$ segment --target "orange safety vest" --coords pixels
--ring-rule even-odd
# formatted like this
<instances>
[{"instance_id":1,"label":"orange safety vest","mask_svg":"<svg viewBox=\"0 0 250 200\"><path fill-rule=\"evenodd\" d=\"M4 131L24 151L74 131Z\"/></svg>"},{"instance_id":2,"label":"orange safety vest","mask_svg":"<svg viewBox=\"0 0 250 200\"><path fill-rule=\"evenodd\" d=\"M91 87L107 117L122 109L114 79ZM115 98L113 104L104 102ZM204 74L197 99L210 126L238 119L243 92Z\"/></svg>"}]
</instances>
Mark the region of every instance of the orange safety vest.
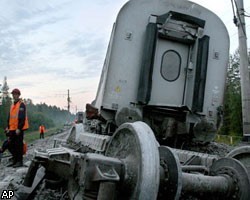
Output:
<instances>
[{"instance_id":1,"label":"orange safety vest","mask_svg":"<svg viewBox=\"0 0 250 200\"><path fill-rule=\"evenodd\" d=\"M23 101L18 101L17 103L12 105L10 109L9 125L9 130L14 130L18 129L18 117L20 105L22 102ZM27 112L26 110L26 114L25 123L22 129L23 130L25 130L29 128L28 121Z\"/></svg>"},{"instance_id":2,"label":"orange safety vest","mask_svg":"<svg viewBox=\"0 0 250 200\"><path fill-rule=\"evenodd\" d=\"M43 126L41 126L39 127L40 133L43 132L44 134L45 130L45 127Z\"/></svg>"}]
</instances>

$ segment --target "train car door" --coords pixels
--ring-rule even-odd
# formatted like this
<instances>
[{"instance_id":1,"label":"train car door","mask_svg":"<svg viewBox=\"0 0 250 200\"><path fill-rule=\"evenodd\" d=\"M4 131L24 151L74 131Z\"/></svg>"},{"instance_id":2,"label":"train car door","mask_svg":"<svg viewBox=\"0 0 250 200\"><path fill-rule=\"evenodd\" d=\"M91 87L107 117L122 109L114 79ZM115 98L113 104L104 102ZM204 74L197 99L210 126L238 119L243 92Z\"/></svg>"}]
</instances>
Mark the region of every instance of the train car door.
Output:
<instances>
[{"instance_id":1,"label":"train car door","mask_svg":"<svg viewBox=\"0 0 250 200\"><path fill-rule=\"evenodd\" d=\"M188 67L189 59L196 54L192 50L197 43L197 39L202 36L205 23L206 22L191 16L172 11L160 16L151 16L148 24L146 30L145 44L143 49L143 53L140 77L137 98L137 102L145 105L170 106L187 106L191 107L193 105L186 105L194 95L189 95L187 99L187 92L194 92L185 90L185 89L189 84L187 81L187 69L192 69ZM201 85L199 80L199 84L196 88L200 91L198 86Z\"/></svg>"},{"instance_id":2,"label":"train car door","mask_svg":"<svg viewBox=\"0 0 250 200\"><path fill-rule=\"evenodd\" d=\"M149 104L154 105L172 105L176 106L184 104L185 87L186 75L186 71L188 60L189 45L174 41L158 38L156 43L154 63L153 70L152 79L152 83L151 98Z\"/></svg>"}]
</instances>

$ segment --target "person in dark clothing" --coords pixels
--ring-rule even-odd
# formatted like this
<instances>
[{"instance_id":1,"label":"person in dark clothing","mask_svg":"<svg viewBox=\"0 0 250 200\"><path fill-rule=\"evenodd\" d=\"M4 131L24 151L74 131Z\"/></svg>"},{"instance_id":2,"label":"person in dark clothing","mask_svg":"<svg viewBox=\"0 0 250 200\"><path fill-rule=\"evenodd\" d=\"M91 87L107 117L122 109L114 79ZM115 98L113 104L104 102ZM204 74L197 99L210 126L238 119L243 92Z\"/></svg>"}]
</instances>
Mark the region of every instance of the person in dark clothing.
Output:
<instances>
[{"instance_id":1,"label":"person in dark clothing","mask_svg":"<svg viewBox=\"0 0 250 200\"><path fill-rule=\"evenodd\" d=\"M6 141L5 139L2 145L2 147L0 147L0 161L2 157L2 155L8 148L8 150L12 155L13 150L11 148L9 144L10 142L10 138L8 137L7 130L4 131L7 137Z\"/></svg>"},{"instance_id":2,"label":"person in dark clothing","mask_svg":"<svg viewBox=\"0 0 250 200\"><path fill-rule=\"evenodd\" d=\"M8 150L9 143L9 139L8 139L4 141L1 148L0 149L0 153L4 153L7 148Z\"/></svg>"},{"instance_id":3,"label":"person in dark clothing","mask_svg":"<svg viewBox=\"0 0 250 200\"><path fill-rule=\"evenodd\" d=\"M1 148L0 149L0 160L1 158L3 153L7 150L8 150L12 155L14 151L13 150L9 144L10 144L10 138L7 138L3 143Z\"/></svg>"},{"instance_id":4,"label":"person in dark clothing","mask_svg":"<svg viewBox=\"0 0 250 200\"><path fill-rule=\"evenodd\" d=\"M3 142L1 149L0 147L0 160L1 162L2 155L7 148L8 150L8 142L10 141L6 140Z\"/></svg>"},{"instance_id":5,"label":"person in dark clothing","mask_svg":"<svg viewBox=\"0 0 250 200\"><path fill-rule=\"evenodd\" d=\"M13 157L13 162L9 165L7 166L11 166L15 168L23 165L23 143L24 131L28 129L29 125L28 124L28 120L27 116L26 107L23 101L19 98L21 94L20 90L18 89L14 89L11 93L13 97L14 101L13 105L11 106L9 115L8 120L8 124L7 133L9 138L8 149L11 149L11 153Z\"/></svg>"},{"instance_id":6,"label":"person in dark clothing","mask_svg":"<svg viewBox=\"0 0 250 200\"><path fill-rule=\"evenodd\" d=\"M9 138L7 139L3 142L1 149L0 147L0 154L4 153L7 149L9 149L9 142L10 142ZM11 150L8 151L12 152L11 151Z\"/></svg>"}]
</instances>

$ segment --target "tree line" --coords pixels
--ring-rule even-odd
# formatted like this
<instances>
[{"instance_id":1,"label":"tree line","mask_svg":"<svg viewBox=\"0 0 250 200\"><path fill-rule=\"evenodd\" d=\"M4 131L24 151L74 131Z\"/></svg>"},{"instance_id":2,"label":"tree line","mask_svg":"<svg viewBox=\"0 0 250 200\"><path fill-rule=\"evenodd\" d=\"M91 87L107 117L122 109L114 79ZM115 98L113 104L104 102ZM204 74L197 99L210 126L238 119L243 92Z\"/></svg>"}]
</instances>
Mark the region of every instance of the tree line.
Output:
<instances>
[{"instance_id":1,"label":"tree line","mask_svg":"<svg viewBox=\"0 0 250 200\"><path fill-rule=\"evenodd\" d=\"M242 110L241 93L240 72L240 56L238 51L237 51L232 55L230 55L230 58L227 73L226 83L226 87L224 99L223 118L223 125L220 131L218 132L221 134L233 136L242 136L243 134L242 117Z\"/></svg>"},{"instance_id":2,"label":"tree line","mask_svg":"<svg viewBox=\"0 0 250 200\"><path fill-rule=\"evenodd\" d=\"M75 119L75 115L72 114L66 110L64 110L55 106L50 106L44 103L36 104L33 103L31 99L23 99L24 103L26 104L27 112L29 123L29 130L27 131L38 131L40 125L43 124L46 128L47 129L59 126L62 126L64 123L71 122ZM4 130L7 126L7 122L11 104L12 104L12 99L8 96L6 96L6 97L2 99L2 103L0 106L0 140L4 138L5 138Z\"/></svg>"}]
</instances>

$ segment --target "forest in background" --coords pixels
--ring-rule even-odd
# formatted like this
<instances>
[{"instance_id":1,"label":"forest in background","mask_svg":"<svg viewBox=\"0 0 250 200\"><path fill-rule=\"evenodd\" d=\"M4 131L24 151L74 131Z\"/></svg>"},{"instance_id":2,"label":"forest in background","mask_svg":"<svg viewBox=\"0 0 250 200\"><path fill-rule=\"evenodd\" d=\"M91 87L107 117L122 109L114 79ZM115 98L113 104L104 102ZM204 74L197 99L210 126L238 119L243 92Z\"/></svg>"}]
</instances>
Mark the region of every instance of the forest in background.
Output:
<instances>
[{"instance_id":1,"label":"forest in background","mask_svg":"<svg viewBox=\"0 0 250 200\"><path fill-rule=\"evenodd\" d=\"M74 122L75 116L66 110L61 109L55 106L50 106L44 103L37 104L33 104L32 100L30 99L23 99L26 105L29 122L29 128L27 132L30 131L38 131L39 127L42 123L46 128L47 129L57 127L61 127L66 123ZM1 139L5 138L4 130L7 125L7 120L11 104L12 104L12 100L8 94L6 97L2 99L2 103L0 106L0 141L2 140Z\"/></svg>"},{"instance_id":2,"label":"forest in background","mask_svg":"<svg viewBox=\"0 0 250 200\"><path fill-rule=\"evenodd\" d=\"M226 87L224 99L223 114L223 125L219 131L219 134L226 135L234 136L238 136L242 137L243 133L242 120L242 107L241 96L240 63L240 58L239 51L237 51L232 55L230 55L230 58L227 72ZM249 53L249 59L250 61L250 51ZM250 62L249 61L249 66L250 66Z\"/></svg>"}]
</instances>

